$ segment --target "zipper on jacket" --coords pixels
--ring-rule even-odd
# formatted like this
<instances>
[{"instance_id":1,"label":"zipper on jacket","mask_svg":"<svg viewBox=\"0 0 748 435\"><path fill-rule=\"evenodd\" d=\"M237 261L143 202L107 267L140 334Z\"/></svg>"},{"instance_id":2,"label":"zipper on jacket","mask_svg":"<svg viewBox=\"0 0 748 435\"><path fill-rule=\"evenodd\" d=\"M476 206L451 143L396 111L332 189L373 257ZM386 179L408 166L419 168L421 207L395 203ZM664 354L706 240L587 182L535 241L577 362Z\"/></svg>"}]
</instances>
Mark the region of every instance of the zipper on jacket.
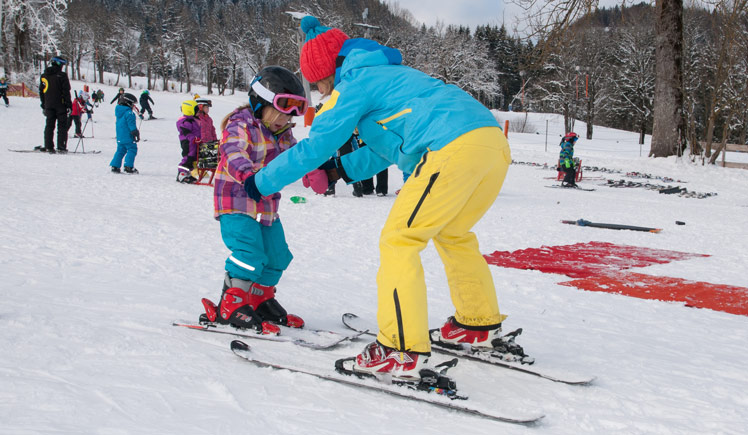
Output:
<instances>
[{"instance_id":1,"label":"zipper on jacket","mask_svg":"<svg viewBox=\"0 0 748 435\"><path fill-rule=\"evenodd\" d=\"M432 174L430 178L429 182L424 191L422 195L412 213L407 223L407 227L410 227L415 217L426 197L429 194L430 190L438 177L440 173L436 172L437 173Z\"/></svg>"}]
</instances>

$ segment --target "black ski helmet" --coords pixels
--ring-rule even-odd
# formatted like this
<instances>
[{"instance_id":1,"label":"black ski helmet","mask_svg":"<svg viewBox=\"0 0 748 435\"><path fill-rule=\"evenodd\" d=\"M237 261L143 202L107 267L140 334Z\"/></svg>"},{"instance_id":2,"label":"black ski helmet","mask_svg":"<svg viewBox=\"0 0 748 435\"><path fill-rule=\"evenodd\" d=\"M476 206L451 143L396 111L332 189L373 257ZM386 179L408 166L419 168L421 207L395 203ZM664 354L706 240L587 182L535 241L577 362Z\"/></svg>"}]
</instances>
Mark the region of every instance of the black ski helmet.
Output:
<instances>
[{"instance_id":1,"label":"black ski helmet","mask_svg":"<svg viewBox=\"0 0 748 435\"><path fill-rule=\"evenodd\" d=\"M134 104L137 100L135 96L129 93L124 93L120 96L118 104L130 107L132 108Z\"/></svg>"},{"instance_id":2,"label":"black ski helmet","mask_svg":"<svg viewBox=\"0 0 748 435\"><path fill-rule=\"evenodd\" d=\"M54 56L50 61L51 65L58 66L62 67L63 66L67 64L67 60L66 60L63 58L58 56Z\"/></svg>"},{"instance_id":3,"label":"black ski helmet","mask_svg":"<svg viewBox=\"0 0 748 435\"><path fill-rule=\"evenodd\" d=\"M279 66L267 66L258 72L252 81L252 85L258 83L274 94L291 94L306 97L303 85L297 76L289 70ZM259 95L256 90L250 87L249 96L250 106L256 117L261 117L261 109L267 105L273 105L273 101L269 101Z\"/></svg>"}]
</instances>

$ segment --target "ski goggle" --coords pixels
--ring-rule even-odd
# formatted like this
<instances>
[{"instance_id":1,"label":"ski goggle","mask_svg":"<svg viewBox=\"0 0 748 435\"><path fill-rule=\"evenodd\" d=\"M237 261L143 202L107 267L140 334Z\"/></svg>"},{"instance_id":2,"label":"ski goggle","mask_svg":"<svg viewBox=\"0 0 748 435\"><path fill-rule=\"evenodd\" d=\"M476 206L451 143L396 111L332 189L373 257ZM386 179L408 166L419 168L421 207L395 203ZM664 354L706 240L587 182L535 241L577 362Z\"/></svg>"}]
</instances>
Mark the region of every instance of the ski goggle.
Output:
<instances>
[{"instance_id":1,"label":"ski goggle","mask_svg":"<svg viewBox=\"0 0 748 435\"><path fill-rule=\"evenodd\" d=\"M264 100L272 103L274 108L284 114L295 116L303 116L308 108L308 100L302 96L291 94L276 94L265 87L257 80L251 84L252 89Z\"/></svg>"}]
</instances>

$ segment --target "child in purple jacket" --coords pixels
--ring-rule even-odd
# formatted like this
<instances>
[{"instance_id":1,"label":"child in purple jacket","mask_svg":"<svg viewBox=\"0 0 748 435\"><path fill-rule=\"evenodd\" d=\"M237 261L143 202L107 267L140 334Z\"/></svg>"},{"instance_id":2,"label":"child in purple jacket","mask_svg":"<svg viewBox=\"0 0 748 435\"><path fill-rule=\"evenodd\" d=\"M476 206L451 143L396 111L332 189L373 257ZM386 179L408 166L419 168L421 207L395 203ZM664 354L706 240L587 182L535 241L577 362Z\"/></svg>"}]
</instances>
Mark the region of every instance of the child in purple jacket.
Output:
<instances>
[{"instance_id":1,"label":"child in purple jacket","mask_svg":"<svg viewBox=\"0 0 748 435\"><path fill-rule=\"evenodd\" d=\"M249 105L241 106L225 117L221 125L222 135L219 148L220 159L214 181L214 196L215 218L220 221L222 239L231 253L225 262L225 276L221 297L217 306L207 298L202 300L206 312L201 318L201 322L212 322L250 329L262 334L276 334L280 331L276 324L302 328L304 322L300 317L287 313L275 298L276 285L293 258L286 242L283 228L277 212L281 194L277 193L255 200L249 198L243 187L243 181L276 157L296 144L291 129L291 117L303 115L308 105L301 82L293 73L282 67L270 66L261 70L252 83L249 95Z\"/></svg>"},{"instance_id":2,"label":"child in purple jacket","mask_svg":"<svg viewBox=\"0 0 748 435\"><path fill-rule=\"evenodd\" d=\"M201 143L201 127L199 121L196 116L198 111L198 105L196 101L192 100L187 100L182 103L181 108L183 115L176 123L177 129L179 133L179 138L182 151L182 159L178 166L178 174L176 180L178 182L192 184L198 180L190 174L195 167L195 163L198 157L199 144Z\"/></svg>"}]
</instances>

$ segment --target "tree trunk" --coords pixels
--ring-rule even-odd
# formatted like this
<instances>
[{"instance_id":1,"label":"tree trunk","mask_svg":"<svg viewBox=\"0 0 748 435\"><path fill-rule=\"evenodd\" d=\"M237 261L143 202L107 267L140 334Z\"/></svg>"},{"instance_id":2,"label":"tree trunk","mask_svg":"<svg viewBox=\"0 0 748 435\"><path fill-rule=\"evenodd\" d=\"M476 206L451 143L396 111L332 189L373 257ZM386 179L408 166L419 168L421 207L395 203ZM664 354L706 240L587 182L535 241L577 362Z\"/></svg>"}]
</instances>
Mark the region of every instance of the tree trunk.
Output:
<instances>
[{"instance_id":1,"label":"tree trunk","mask_svg":"<svg viewBox=\"0 0 748 435\"><path fill-rule=\"evenodd\" d=\"M682 141L684 123L683 118L683 96L682 92L683 74L682 58L683 52L683 0L656 0L656 69L654 103L654 121L650 157L665 157L675 154Z\"/></svg>"}]
</instances>

